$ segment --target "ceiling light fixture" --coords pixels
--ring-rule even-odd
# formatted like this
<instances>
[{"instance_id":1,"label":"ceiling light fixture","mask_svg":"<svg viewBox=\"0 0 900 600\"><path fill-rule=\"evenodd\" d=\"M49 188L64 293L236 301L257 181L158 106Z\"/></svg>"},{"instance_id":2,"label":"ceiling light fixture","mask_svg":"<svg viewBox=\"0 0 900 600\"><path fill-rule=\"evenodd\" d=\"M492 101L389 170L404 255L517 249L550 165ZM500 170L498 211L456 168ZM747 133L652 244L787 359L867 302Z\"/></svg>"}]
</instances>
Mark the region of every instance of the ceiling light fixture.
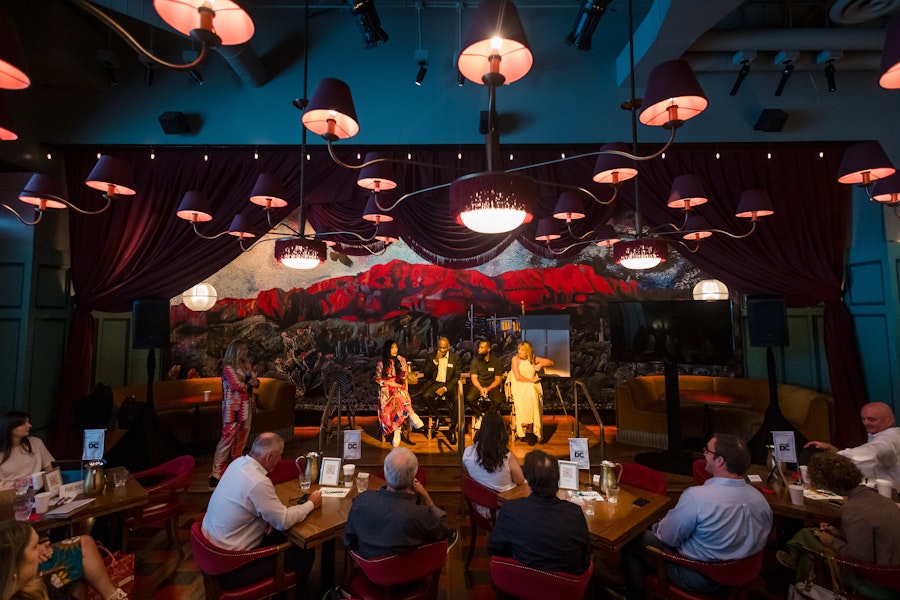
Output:
<instances>
[{"instance_id":1,"label":"ceiling light fixture","mask_svg":"<svg viewBox=\"0 0 900 600\"><path fill-rule=\"evenodd\" d=\"M175 30L202 44L195 59L185 63L172 63L158 57L144 47L121 25L101 9L87 0L68 0L78 7L89 13L115 32L142 57L160 66L177 70L191 70L204 61L208 53L208 49L224 45L229 46L243 44L251 39L255 29L252 19L240 6L231 0L154 0L154 8L162 19Z\"/></svg>"},{"instance_id":2,"label":"ceiling light fixture","mask_svg":"<svg viewBox=\"0 0 900 600\"><path fill-rule=\"evenodd\" d=\"M692 291L693 300L704 301L710 301L727 300L729 296L728 288L724 283L716 279L705 279L698 282L694 287Z\"/></svg>"},{"instance_id":3,"label":"ceiling light fixture","mask_svg":"<svg viewBox=\"0 0 900 600\"><path fill-rule=\"evenodd\" d=\"M388 41L389 37L381 26L381 22L376 10L373 0L351 0L352 7L350 12L356 19L357 24L363 36L364 46L365 49L372 49Z\"/></svg>"},{"instance_id":4,"label":"ceiling light fixture","mask_svg":"<svg viewBox=\"0 0 900 600\"><path fill-rule=\"evenodd\" d=\"M33 175L19 196L19 200L34 207L34 220L28 220L13 208L4 203L0 205L16 216L24 225L35 226L41 219L45 210L70 208L78 213L86 215L96 215L108 210L116 197L122 195L132 195L136 193L131 165L126 161L118 157L102 155L86 179L85 184L92 188L102 191L106 202L104 206L97 210L83 210L67 200L58 182L51 176L39 173Z\"/></svg>"},{"instance_id":5,"label":"ceiling light fixture","mask_svg":"<svg viewBox=\"0 0 900 600\"><path fill-rule=\"evenodd\" d=\"M879 79L879 84L882 88L889 89L900 89L900 13L895 13L889 20L887 25L881 65L881 75Z\"/></svg>"},{"instance_id":6,"label":"ceiling light fixture","mask_svg":"<svg viewBox=\"0 0 900 600\"><path fill-rule=\"evenodd\" d=\"M25 71L25 62L20 40L16 28L11 20L4 14L0 13L0 89L19 90L24 89L30 86L30 80Z\"/></svg>"},{"instance_id":7,"label":"ceiling light fixture","mask_svg":"<svg viewBox=\"0 0 900 600\"><path fill-rule=\"evenodd\" d=\"M184 292L182 296L183 302L191 311L202 312L207 311L213 307L217 300L217 292L211 284L205 283L198 283L188 290Z\"/></svg>"},{"instance_id":8,"label":"ceiling light fixture","mask_svg":"<svg viewBox=\"0 0 900 600\"><path fill-rule=\"evenodd\" d=\"M570 45L575 46L578 50L587 51L591 49L591 39L602 16L604 15L611 0L583 0L579 9L572 32L567 35L565 39L566 43Z\"/></svg>"}]
</instances>

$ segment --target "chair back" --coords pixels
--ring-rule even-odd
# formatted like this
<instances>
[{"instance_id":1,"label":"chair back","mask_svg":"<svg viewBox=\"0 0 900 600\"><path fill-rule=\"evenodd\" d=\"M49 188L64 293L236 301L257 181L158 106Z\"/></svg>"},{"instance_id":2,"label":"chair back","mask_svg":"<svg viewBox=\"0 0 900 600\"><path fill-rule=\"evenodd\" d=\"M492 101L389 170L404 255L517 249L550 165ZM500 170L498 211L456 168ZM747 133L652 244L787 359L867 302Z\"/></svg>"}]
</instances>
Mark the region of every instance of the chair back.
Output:
<instances>
[{"instance_id":1,"label":"chair back","mask_svg":"<svg viewBox=\"0 0 900 600\"><path fill-rule=\"evenodd\" d=\"M187 490L193 478L195 467L195 458L190 455L182 455L152 468L132 474L137 480L143 479L149 483L143 487L151 494L159 492L170 492Z\"/></svg>"},{"instance_id":2,"label":"chair back","mask_svg":"<svg viewBox=\"0 0 900 600\"><path fill-rule=\"evenodd\" d=\"M706 481L712 477L712 475L706 471L706 458L702 458L694 461L692 465L692 472L694 483L694 485L703 485Z\"/></svg>"},{"instance_id":3,"label":"chair back","mask_svg":"<svg viewBox=\"0 0 900 600\"><path fill-rule=\"evenodd\" d=\"M279 547L275 546L245 551L231 551L220 548L207 539L202 531L201 521L195 521L191 527L191 543L194 559L201 572L214 576L229 572L251 561L277 553Z\"/></svg>"},{"instance_id":4,"label":"chair back","mask_svg":"<svg viewBox=\"0 0 900 600\"><path fill-rule=\"evenodd\" d=\"M440 572L446 561L448 549L448 542L444 540L439 542L424 545L406 554L389 555L368 559L362 558L355 549L349 552L369 580L380 587L390 587L414 582Z\"/></svg>"},{"instance_id":5,"label":"chair back","mask_svg":"<svg viewBox=\"0 0 900 600\"><path fill-rule=\"evenodd\" d=\"M481 484L475 480L463 469L461 477L461 488L465 498L471 521L489 532L492 531L493 526L496 521L496 514L500 506L499 500L497 492ZM490 512L490 518L484 517L477 509L476 505L480 505L486 507Z\"/></svg>"},{"instance_id":6,"label":"chair back","mask_svg":"<svg viewBox=\"0 0 900 600\"><path fill-rule=\"evenodd\" d=\"M622 463L623 470L620 479L620 484L633 486L660 495L665 494L666 488L666 482L663 474L650 467L633 463Z\"/></svg>"},{"instance_id":7,"label":"chair back","mask_svg":"<svg viewBox=\"0 0 900 600\"><path fill-rule=\"evenodd\" d=\"M276 485L283 482L291 480L297 480L299 476L299 470L296 462L292 459L282 459L277 462L273 470L266 475L271 479L272 483Z\"/></svg>"},{"instance_id":8,"label":"chair back","mask_svg":"<svg viewBox=\"0 0 900 600\"><path fill-rule=\"evenodd\" d=\"M542 600L548 598L563 598L575 600L583 598L591 579L593 567L591 563L583 573L577 575L554 571L543 571L526 566L512 558L493 556L490 563L491 580L499 590L520 600Z\"/></svg>"},{"instance_id":9,"label":"chair back","mask_svg":"<svg viewBox=\"0 0 900 600\"><path fill-rule=\"evenodd\" d=\"M803 552L813 555L816 559L826 563L830 560L839 568L853 573L861 578L895 591L900 591L900 565L883 565L864 562L819 552L809 548L802 548Z\"/></svg>"},{"instance_id":10,"label":"chair back","mask_svg":"<svg viewBox=\"0 0 900 600\"><path fill-rule=\"evenodd\" d=\"M744 558L720 561L702 561L688 558L678 553L669 551L654 547L647 547L650 552L657 555L661 560L692 569L721 584L733 588L744 588L750 585L760 574L763 560L764 549L754 554ZM665 569L660 564L656 576L648 576L648 581L652 580L652 585L648 585L648 589L659 588L661 583L665 583ZM664 596L656 594L660 597Z\"/></svg>"}]
</instances>

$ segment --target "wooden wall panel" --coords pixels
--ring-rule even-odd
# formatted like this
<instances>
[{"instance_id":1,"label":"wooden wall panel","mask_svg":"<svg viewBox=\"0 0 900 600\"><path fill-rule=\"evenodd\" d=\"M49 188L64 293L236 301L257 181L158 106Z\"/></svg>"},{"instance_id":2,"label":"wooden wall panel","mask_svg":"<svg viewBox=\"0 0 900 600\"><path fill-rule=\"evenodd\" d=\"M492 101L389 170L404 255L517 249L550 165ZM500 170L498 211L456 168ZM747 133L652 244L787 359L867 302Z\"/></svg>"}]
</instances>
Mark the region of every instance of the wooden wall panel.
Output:
<instances>
[{"instance_id":1,"label":"wooden wall panel","mask_svg":"<svg viewBox=\"0 0 900 600\"><path fill-rule=\"evenodd\" d=\"M36 318L33 322L33 339L31 359L30 380L28 384L28 392L27 406L32 415L32 421L38 430L45 430L55 417L55 408L57 403L59 366L63 364L65 353L67 318Z\"/></svg>"},{"instance_id":2,"label":"wooden wall panel","mask_svg":"<svg viewBox=\"0 0 900 600\"><path fill-rule=\"evenodd\" d=\"M24 281L25 267L22 263L0 263L0 279L3 283L0 287L0 308L5 309L19 309L23 308L24 289L25 289Z\"/></svg>"},{"instance_id":3,"label":"wooden wall panel","mask_svg":"<svg viewBox=\"0 0 900 600\"><path fill-rule=\"evenodd\" d=\"M0 414L12 409L16 406L17 377L20 369L19 359L20 355L19 348L21 330L21 320L17 318L1 318L0 323L0 364L4 365L0 372L0 388L5 392L0 394Z\"/></svg>"}]
</instances>

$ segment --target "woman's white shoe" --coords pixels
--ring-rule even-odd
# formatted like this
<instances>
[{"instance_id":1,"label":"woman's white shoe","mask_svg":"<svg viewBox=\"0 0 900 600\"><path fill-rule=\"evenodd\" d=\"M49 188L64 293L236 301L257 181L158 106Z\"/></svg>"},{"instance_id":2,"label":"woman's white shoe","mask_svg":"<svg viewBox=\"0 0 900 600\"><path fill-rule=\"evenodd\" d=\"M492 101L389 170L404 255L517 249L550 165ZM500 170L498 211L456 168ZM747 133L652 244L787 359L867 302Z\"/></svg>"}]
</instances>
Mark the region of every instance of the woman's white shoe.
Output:
<instances>
[{"instance_id":1,"label":"woman's white shoe","mask_svg":"<svg viewBox=\"0 0 900 600\"><path fill-rule=\"evenodd\" d=\"M394 448L399 447L401 440L401 431L399 428L394 430L393 434L392 445Z\"/></svg>"}]
</instances>

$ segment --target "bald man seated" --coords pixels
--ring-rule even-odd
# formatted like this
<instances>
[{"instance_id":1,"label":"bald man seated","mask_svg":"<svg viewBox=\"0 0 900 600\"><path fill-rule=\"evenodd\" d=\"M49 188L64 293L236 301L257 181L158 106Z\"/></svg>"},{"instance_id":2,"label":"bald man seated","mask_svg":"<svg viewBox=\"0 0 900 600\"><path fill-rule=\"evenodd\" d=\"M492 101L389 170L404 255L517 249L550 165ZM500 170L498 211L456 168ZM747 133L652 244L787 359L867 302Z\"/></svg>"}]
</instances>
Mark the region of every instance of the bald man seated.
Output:
<instances>
[{"instance_id":1,"label":"bald man seated","mask_svg":"<svg viewBox=\"0 0 900 600\"><path fill-rule=\"evenodd\" d=\"M829 443L818 441L808 442L804 447L812 447L822 450L835 451L853 461L864 475L870 480L879 478L890 480L896 489L900 489L900 428L895 426L895 416L892 410L887 404L880 402L871 402L861 408L861 419L868 436L868 441L860 446L839 450Z\"/></svg>"}]
</instances>

